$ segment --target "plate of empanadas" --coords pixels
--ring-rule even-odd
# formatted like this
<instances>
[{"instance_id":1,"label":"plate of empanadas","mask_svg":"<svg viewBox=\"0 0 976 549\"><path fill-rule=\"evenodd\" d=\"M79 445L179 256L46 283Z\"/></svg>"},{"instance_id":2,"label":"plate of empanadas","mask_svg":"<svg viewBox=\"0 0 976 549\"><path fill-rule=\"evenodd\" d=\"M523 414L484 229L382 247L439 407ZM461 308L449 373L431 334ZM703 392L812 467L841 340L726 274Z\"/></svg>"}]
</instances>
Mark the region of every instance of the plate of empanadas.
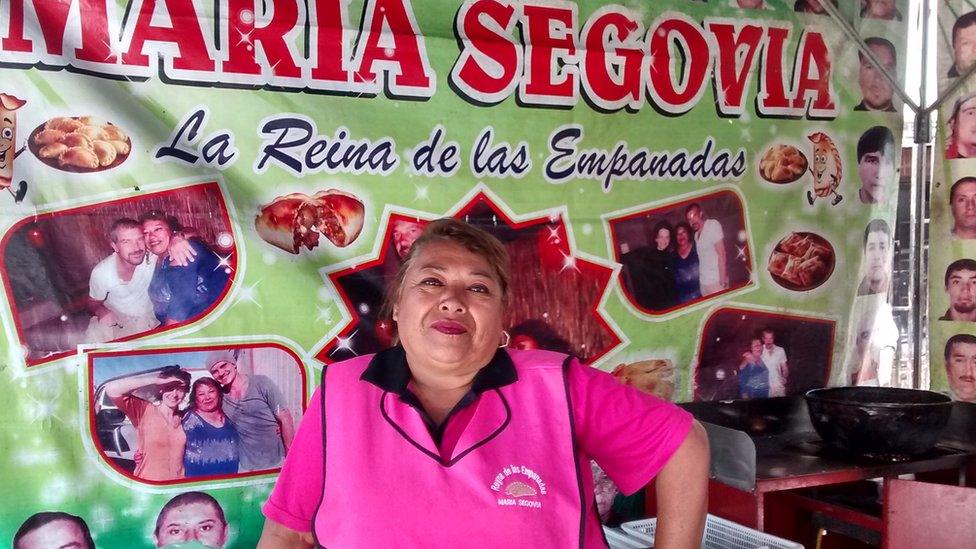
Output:
<instances>
[{"instance_id":1,"label":"plate of empanadas","mask_svg":"<svg viewBox=\"0 0 976 549\"><path fill-rule=\"evenodd\" d=\"M124 162L131 152L131 140L126 132L114 124L97 119L91 116L80 116L76 117L54 117L35 129L28 138L28 147L39 160L49 166L65 171L77 173L97 172L113 168Z\"/></svg>"}]
</instances>

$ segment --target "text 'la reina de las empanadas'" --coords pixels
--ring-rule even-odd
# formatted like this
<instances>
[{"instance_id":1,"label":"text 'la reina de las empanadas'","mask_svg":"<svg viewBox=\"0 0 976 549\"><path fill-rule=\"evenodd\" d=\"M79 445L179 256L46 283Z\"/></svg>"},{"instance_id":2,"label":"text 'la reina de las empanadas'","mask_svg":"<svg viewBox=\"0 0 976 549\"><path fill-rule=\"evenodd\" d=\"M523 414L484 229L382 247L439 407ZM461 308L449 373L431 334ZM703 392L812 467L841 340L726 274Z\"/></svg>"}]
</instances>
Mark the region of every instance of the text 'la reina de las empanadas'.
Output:
<instances>
[{"instance_id":1,"label":"text 'la reina de las empanadas'","mask_svg":"<svg viewBox=\"0 0 976 549\"><path fill-rule=\"evenodd\" d=\"M337 247L345 247L352 243L360 234L364 221L364 204L353 195L334 189L317 192L310 196L303 193L293 193L279 197L262 207L255 220L255 224L258 234L267 242L293 254L298 254L303 245L310 250L319 245L319 235L323 235Z\"/></svg>"}]
</instances>

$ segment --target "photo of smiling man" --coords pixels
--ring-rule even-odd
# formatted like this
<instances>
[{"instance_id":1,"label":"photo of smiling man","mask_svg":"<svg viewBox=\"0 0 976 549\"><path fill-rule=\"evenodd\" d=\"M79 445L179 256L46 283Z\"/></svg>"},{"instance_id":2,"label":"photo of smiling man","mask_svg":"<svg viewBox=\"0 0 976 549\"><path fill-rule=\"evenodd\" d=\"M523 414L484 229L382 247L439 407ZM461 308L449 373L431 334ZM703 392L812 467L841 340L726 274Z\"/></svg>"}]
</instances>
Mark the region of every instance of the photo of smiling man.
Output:
<instances>
[{"instance_id":1,"label":"photo of smiling man","mask_svg":"<svg viewBox=\"0 0 976 549\"><path fill-rule=\"evenodd\" d=\"M969 334L958 334L949 338L946 344L944 352L945 366L951 394L954 400L976 403L976 336Z\"/></svg>"}]
</instances>

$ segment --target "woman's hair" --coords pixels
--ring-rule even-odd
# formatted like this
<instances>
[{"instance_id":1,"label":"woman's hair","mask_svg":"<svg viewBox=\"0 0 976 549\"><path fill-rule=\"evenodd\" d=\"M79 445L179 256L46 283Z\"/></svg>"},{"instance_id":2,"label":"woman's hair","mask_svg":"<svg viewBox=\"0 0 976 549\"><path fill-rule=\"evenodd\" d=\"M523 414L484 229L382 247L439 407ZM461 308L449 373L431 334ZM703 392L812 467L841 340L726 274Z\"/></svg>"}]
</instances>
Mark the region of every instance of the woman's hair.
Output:
<instances>
[{"instance_id":1,"label":"woman's hair","mask_svg":"<svg viewBox=\"0 0 976 549\"><path fill-rule=\"evenodd\" d=\"M684 229L688 235L691 242L694 246L694 232L689 223L685 221L681 221L675 225L674 230L675 240L676 242L676 236L679 229Z\"/></svg>"},{"instance_id":2,"label":"woman's hair","mask_svg":"<svg viewBox=\"0 0 976 549\"><path fill-rule=\"evenodd\" d=\"M654 246L656 247L656 239L659 232L663 229L668 231L669 239L666 249L669 251L673 249L674 245L674 228L668 221L662 220L654 225L652 235L652 240Z\"/></svg>"},{"instance_id":3,"label":"woman's hair","mask_svg":"<svg viewBox=\"0 0 976 549\"><path fill-rule=\"evenodd\" d=\"M415 257L429 244L444 243L459 245L468 251L485 259L492 270L495 278L500 285L503 304L507 304L509 296L510 272L510 261L508 252L499 240L485 231L465 222L451 218L441 218L428 224L419 238L414 242L399 268L391 285L388 289L382 312L382 318L391 318L394 305L399 299L406 274Z\"/></svg>"},{"instance_id":4,"label":"woman's hair","mask_svg":"<svg viewBox=\"0 0 976 549\"><path fill-rule=\"evenodd\" d=\"M207 386L215 390L218 396L217 410L222 410L222 401L223 395L221 387L217 381L209 377L202 377L193 382L190 392L190 398L189 409L195 411L197 410L196 397L196 392L199 386Z\"/></svg>"},{"instance_id":5,"label":"woman's hair","mask_svg":"<svg viewBox=\"0 0 976 549\"><path fill-rule=\"evenodd\" d=\"M176 377L181 383L185 391L189 391L191 380L192 379L190 373L182 368L178 365L172 365L162 368L157 377ZM156 394L157 400L161 400L162 394L173 389L166 386L160 386Z\"/></svg>"}]
</instances>

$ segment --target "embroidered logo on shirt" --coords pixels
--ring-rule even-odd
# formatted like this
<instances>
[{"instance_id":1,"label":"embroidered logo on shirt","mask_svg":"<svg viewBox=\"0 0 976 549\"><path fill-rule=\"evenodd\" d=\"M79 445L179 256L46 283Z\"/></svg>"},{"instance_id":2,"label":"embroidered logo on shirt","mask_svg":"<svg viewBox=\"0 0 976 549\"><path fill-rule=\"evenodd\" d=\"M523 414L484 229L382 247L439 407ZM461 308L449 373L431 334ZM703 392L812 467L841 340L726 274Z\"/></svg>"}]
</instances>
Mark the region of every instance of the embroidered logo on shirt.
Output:
<instances>
[{"instance_id":1,"label":"embroidered logo on shirt","mask_svg":"<svg viewBox=\"0 0 976 549\"><path fill-rule=\"evenodd\" d=\"M547 486L538 474L528 467L517 465L505 466L494 478L490 488L498 494L497 502L499 506L514 506L528 508L541 508L543 503L539 500L547 493Z\"/></svg>"}]
</instances>

